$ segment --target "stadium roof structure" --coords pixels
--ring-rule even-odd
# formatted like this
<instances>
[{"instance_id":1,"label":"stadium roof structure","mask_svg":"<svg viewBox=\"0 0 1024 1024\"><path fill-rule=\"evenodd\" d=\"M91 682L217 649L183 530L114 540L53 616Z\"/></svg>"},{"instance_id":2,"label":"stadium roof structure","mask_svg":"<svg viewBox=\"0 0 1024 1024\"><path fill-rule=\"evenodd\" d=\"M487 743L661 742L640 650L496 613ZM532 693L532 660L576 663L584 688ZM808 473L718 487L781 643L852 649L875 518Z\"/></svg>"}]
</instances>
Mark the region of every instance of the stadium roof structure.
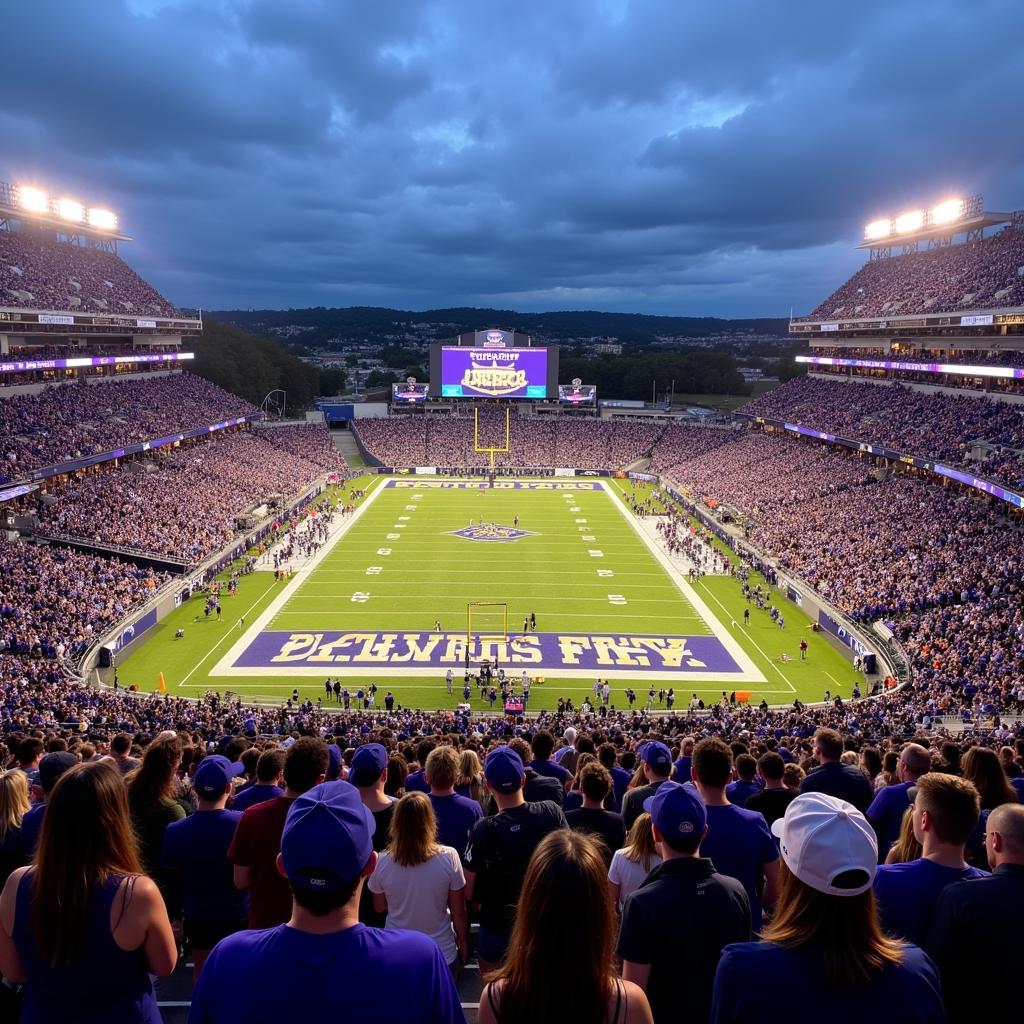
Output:
<instances>
[{"instance_id":1,"label":"stadium roof structure","mask_svg":"<svg viewBox=\"0 0 1024 1024\"><path fill-rule=\"evenodd\" d=\"M37 189L0 182L0 221L12 220L52 228L65 235L101 244L115 244L119 241L133 240L118 230L117 217L105 208L89 207L75 199L64 197L52 197ZM35 202L25 202L25 193L30 193Z\"/></svg>"}]
</instances>

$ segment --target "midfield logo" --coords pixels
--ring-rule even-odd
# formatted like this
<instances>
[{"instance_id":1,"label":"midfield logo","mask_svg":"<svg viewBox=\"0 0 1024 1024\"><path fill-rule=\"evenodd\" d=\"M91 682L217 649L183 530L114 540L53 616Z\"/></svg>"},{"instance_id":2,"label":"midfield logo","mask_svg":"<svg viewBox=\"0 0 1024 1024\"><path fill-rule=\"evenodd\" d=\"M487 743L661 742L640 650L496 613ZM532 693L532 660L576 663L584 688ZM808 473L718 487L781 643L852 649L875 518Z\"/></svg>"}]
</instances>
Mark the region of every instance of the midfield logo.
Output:
<instances>
[{"instance_id":1,"label":"midfield logo","mask_svg":"<svg viewBox=\"0 0 1024 1024\"><path fill-rule=\"evenodd\" d=\"M535 535L531 532L492 523L475 524L457 531L452 531L452 535L473 541L495 541L508 542Z\"/></svg>"}]
</instances>

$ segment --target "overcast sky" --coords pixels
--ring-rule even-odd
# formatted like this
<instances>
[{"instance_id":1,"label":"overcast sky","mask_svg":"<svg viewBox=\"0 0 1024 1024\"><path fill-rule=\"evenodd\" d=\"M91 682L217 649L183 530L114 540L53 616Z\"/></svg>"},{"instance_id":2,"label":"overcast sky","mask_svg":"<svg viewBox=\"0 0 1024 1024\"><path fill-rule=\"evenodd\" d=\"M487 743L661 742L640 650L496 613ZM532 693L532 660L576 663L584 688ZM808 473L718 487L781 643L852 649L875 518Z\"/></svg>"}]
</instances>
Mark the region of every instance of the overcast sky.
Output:
<instances>
[{"instance_id":1,"label":"overcast sky","mask_svg":"<svg viewBox=\"0 0 1024 1024\"><path fill-rule=\"evenodd\" d=\"M27 181L115 209L132 241L121 253L175 303L204 308L375 305L420 309L450 305L496 306L521 310L596 309L691 315L785 315L809 311L863 261L854 249L866 220L954 195L982 192L990 209L1024 208L1024 3L1020 0L861 0L849 4L820 0L516 0L37 0L4 6L3 84L0 88L0 180Z\"/></svg>"}]
</instances>

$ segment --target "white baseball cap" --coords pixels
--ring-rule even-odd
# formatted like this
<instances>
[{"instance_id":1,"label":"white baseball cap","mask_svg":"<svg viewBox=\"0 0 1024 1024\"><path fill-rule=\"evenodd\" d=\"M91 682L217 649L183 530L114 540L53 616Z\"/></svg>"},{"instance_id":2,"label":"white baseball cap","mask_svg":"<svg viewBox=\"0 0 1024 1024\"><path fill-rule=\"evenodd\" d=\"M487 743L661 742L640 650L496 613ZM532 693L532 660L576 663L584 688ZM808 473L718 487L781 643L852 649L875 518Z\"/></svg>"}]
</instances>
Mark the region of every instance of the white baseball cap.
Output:
<instances>
[{"instance_id":1,"label":"white baseball cap","mask_svg":"<svg viewBox=\"0 0 1024 1024\"><path fill-rule=\"evenodd\" d=\"M779 838L781 855L790 871L801 881L815 890L833 895L850 896L861 894L871 887L877 868L877 840L873 829L864 816L853 804L825 794L812 792L799 795L787 807L784 818L776 820L772 827L773 834ZM835 884L835 878L849 872L863 873L864 883L852 887Z\"/></svg>"}]
</instances>

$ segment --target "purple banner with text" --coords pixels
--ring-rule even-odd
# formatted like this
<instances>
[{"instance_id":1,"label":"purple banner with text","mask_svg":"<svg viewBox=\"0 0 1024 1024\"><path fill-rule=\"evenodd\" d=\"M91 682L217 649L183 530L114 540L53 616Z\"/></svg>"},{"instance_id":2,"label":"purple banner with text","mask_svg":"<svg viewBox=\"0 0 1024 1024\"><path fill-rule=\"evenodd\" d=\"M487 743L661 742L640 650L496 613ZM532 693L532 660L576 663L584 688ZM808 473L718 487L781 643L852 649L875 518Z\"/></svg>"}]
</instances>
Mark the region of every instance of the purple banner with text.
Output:
<instances>
[{"instance_id":1,"label":"purple banner with text","mask_svg":"<svg viewBox=\"0 0 1024 1024\"><path fill-rule=\"evenodd\" d=\"M502 639L473 639L469 644L468 659L473 666L486 659L508 670L536 672L569 670L642 676L654 672L696 677L743 677L743 671L716 636L698 636L623 634L534 633ZM311 632L269 631L260 633L232 665L233 670L258 669L321 668L329 675L340 668L370 672L386 669L435 668L441 671L466 665L468 640L464 633L405 632Z\"/></svg>"}]
</instances>

